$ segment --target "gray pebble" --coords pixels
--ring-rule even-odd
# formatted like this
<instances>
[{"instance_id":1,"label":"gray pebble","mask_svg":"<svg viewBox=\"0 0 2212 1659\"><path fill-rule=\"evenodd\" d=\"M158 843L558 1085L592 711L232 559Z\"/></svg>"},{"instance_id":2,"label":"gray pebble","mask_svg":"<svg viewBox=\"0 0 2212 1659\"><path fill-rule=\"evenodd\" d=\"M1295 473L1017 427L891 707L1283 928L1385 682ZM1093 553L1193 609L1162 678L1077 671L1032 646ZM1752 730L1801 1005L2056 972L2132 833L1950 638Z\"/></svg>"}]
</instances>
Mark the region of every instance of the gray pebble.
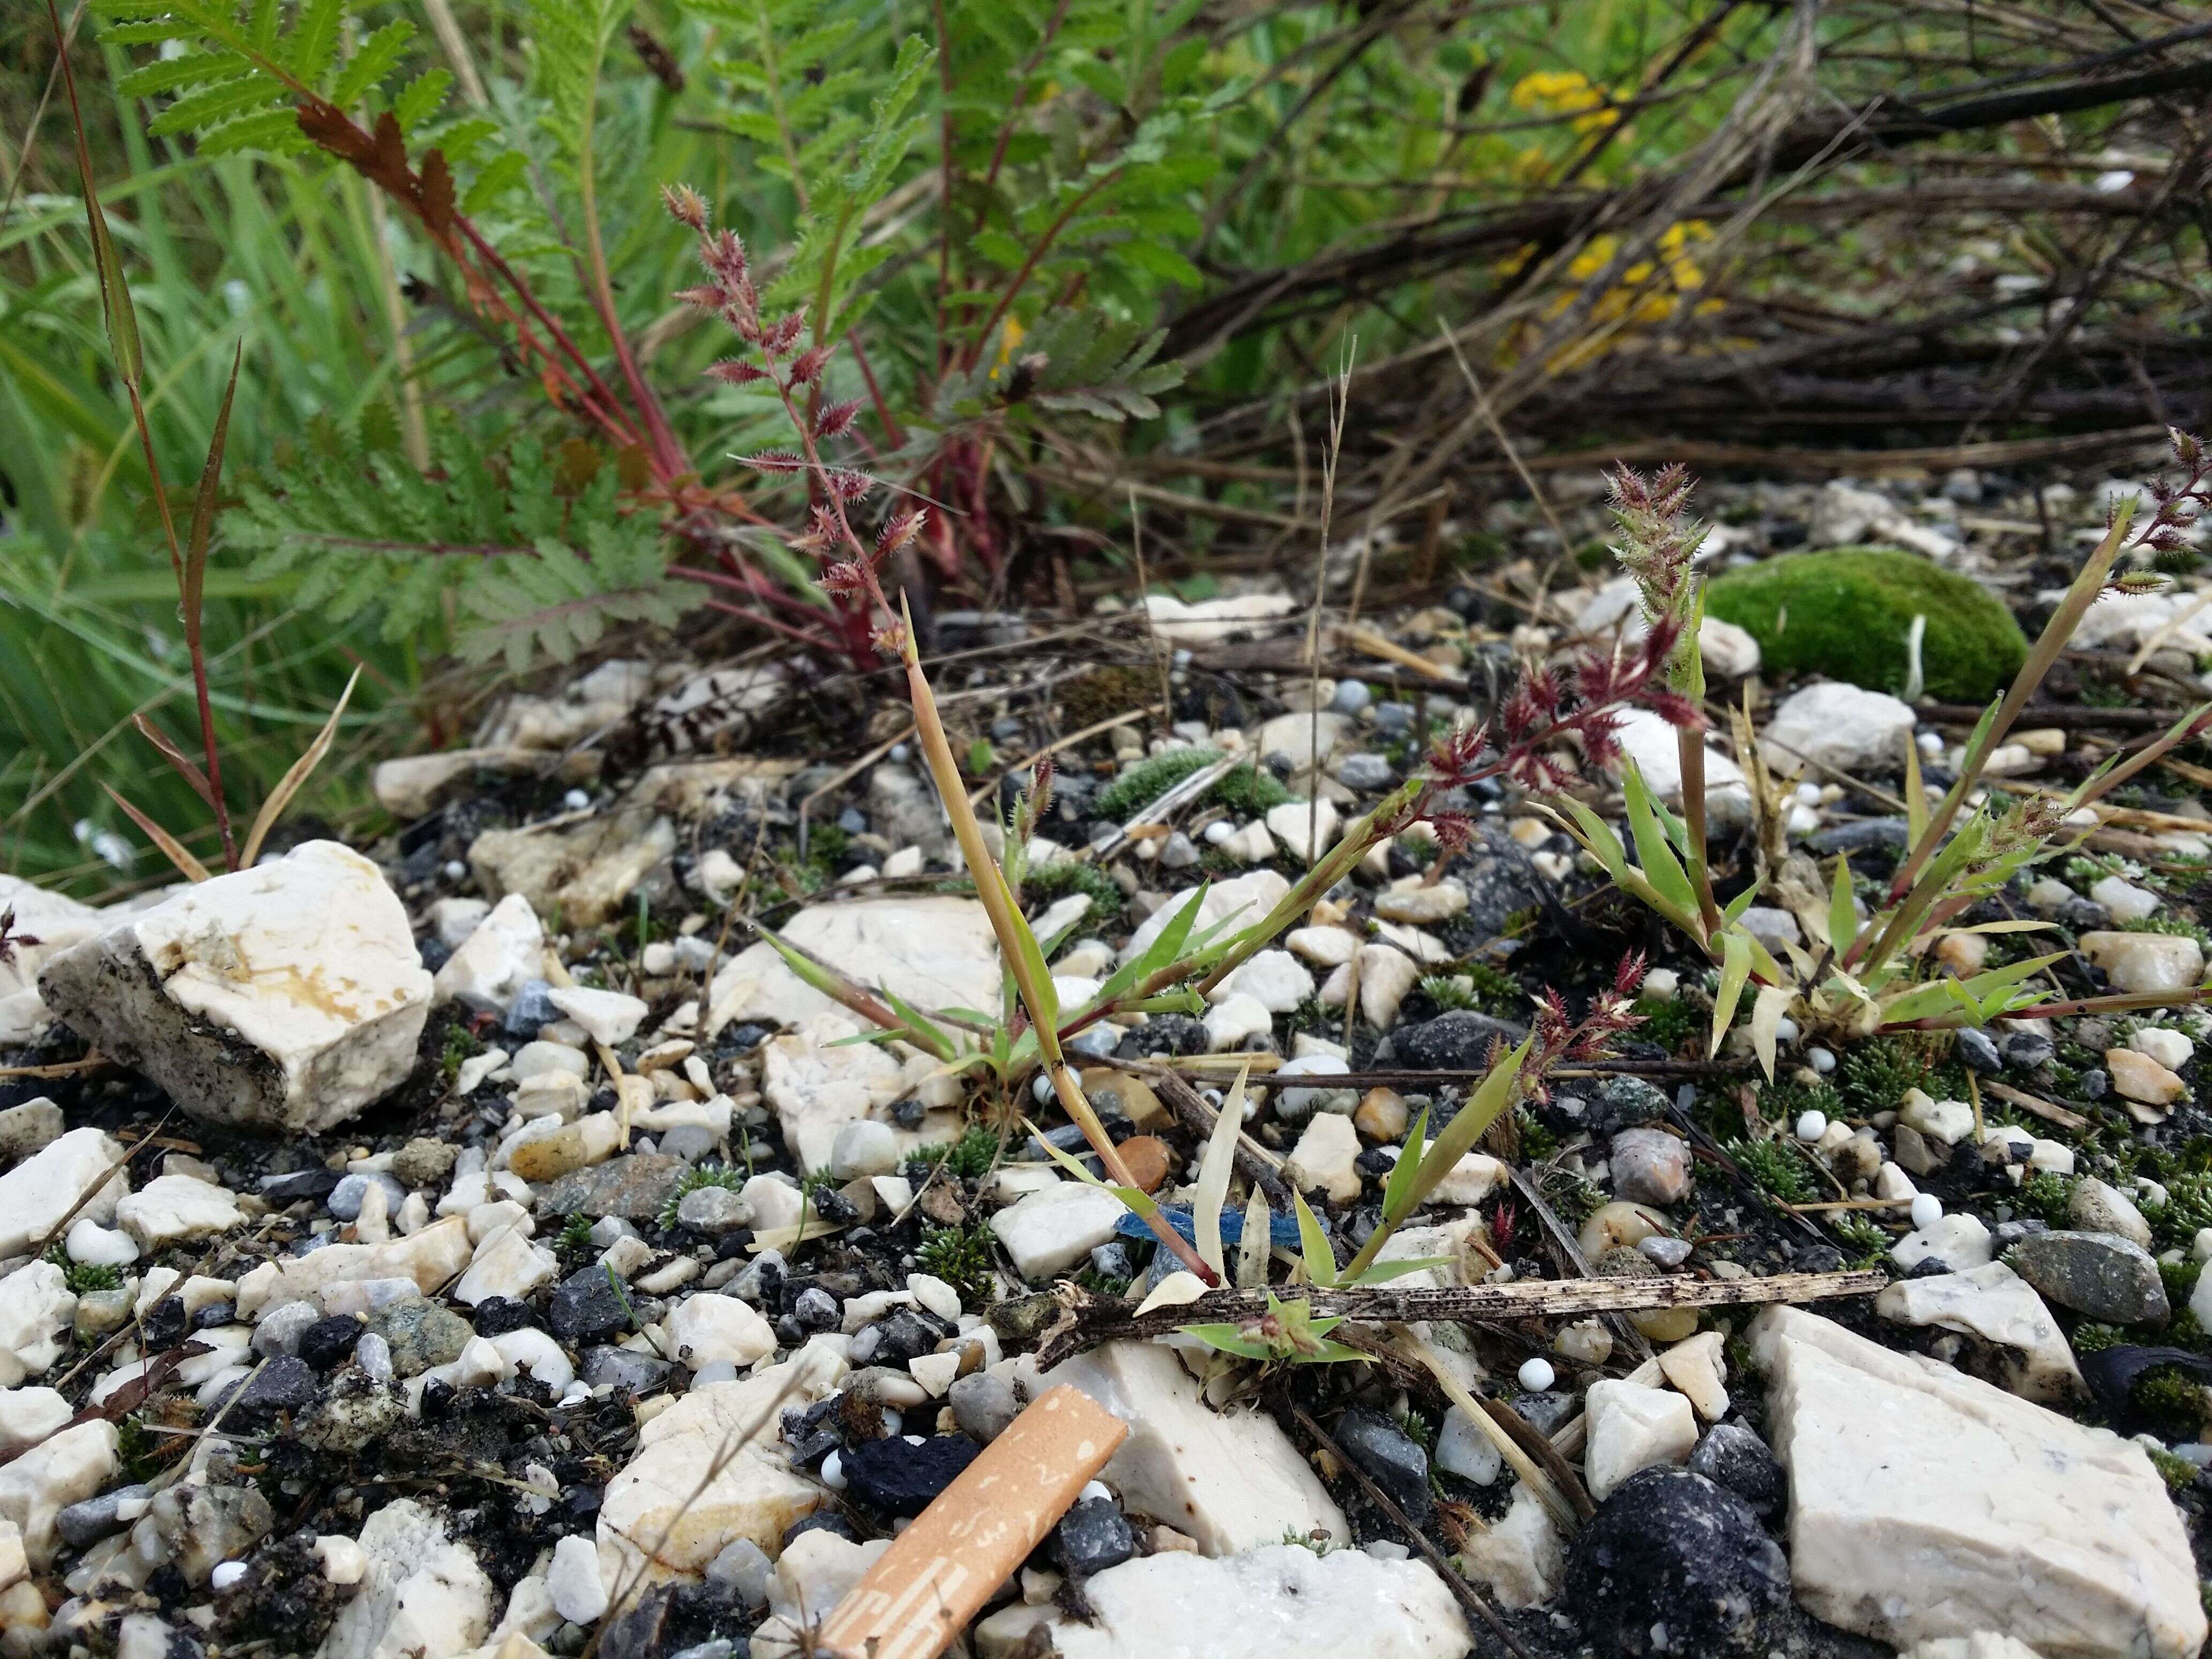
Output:
<instances>
[{"instance_id":1,"label":"gray pebble","mask_svg":"<svg viewBox=\"0 0 2212 1659\"><path fill-rule=\"evenodd\" d=\"M336 1219L349 1221L358 1218L367 1188L372 1182L385 1187L388 1200L387 1213L396 1213L405 1200L407 1190L396 1178L384 1172L355 1172L343 1176L330 1194L325 1204L329 1212Z\"/></svg>"},{"instance_id":2,"label":"gray pebble","mask_svg":"<svg viewBox=\"0 0 2212 1659\"><path fill-rule=\"evenodd\" d=\"M947 1399L959 1429L975 1441L987 1444L1010 1425L1020 1409L1011 1385L1003 1379L981 1371L955 1380L948 1391Z\"/></svg>"},{"instance_id":3,"label":"gray pebble","mask_svg":"<svg viewBox=\"0 0 2212 1659\"><path fill-rule=\"evenodd\" d=\"M384 1337L374 1332L363 1334L356 1347L354 1356L356 1362L368 1376L378 1382L393 1381L394 1369L390 1346Z\"/></svg>"}]
</instances>

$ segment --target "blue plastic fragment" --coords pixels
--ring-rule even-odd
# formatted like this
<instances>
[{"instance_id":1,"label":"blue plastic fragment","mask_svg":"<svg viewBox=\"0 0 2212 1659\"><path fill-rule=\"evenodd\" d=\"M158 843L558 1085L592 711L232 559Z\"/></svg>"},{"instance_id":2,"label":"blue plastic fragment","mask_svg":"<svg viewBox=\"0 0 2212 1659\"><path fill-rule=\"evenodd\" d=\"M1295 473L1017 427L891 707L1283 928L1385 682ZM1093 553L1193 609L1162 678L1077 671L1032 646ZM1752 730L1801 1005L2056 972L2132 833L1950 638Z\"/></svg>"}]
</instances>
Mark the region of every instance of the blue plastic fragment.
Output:
<instances>
[{"instance_id":1,"label":"blue plastic fragment","mask_svg":"<svg viewBox=\"0 0 2212 1659\"><path fill-rule=\"evenodd\" d=\"M1270 1212L1270 1246L1297 1250L1300 1246L1299 1229L1296 1218ZM1195 1224L1189 1208L1162 1206L1161 1213L1184 1241L1195 1243ZM1224 1245L1241 1243L1243 1216L1242 1210L1225 1206L1220 1218L1220 1232ZM1133 1213L1125 1212L1117 1224L1117 1233L1133 1239L1150 1240L1156 1237L1146 1221ZM1328 1231L1327 1219L1317 1218L1325 1234Z\"/></svg>"}]
</instances>

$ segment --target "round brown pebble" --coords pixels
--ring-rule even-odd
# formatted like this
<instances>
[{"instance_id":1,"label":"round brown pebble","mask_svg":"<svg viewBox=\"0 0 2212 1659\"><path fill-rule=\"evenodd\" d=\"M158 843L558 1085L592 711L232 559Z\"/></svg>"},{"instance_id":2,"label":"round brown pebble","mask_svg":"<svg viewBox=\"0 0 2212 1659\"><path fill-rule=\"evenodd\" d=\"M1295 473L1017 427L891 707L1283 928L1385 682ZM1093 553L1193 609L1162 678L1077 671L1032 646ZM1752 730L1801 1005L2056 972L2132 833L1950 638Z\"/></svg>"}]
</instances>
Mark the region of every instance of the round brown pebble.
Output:
<instances>
[{"instance_id":1,"label":"round brown pebble","mask_svg":"<svg viewBox=\"0 0 2212 1659\"><path fill-rule=\"evenodd\" d=\"M1365 1091L1353 1115L1354 1126L1363 1138L1374 1145L1395 1144L1405 1135L1408 1122L1408 1108L1403 1097L1389 1088L1376 1087Z\"/></svg>"},{"instance_id":2,"label":"round brown pebble","mask_svg":"<svg viewBox=\"0 0 2212 1659\"><path fill-rule=\"evenodd\" d=\"M1157 1137L1139 1136L1123 1142L1119 1150L1132 1178L1138 1186L1148 1194L1156 1191L1166 1179L1170 1170L1170 1152L1165 1144Z\"/></svg>"}]
</instances>

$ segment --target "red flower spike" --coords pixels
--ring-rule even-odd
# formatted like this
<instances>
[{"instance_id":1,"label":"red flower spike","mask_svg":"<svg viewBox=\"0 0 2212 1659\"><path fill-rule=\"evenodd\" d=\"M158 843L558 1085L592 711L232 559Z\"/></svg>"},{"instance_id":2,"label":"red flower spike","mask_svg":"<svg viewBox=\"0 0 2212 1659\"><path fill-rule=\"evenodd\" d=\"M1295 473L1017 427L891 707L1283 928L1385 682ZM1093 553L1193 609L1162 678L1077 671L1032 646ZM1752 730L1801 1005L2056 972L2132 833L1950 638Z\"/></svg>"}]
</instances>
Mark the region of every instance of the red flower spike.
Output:
<instances>
[{"instance_id":1,"label":"red flower spike","mask_svg":"<svg viewBox=\"0 0 2212 1659\"><path fill-rule=\"evenodd\" d=\"M844 435L850 428L864 404L864 399L856 398L824 406L819 412L815 425L815 435L821 439L834 439ZM799 378L794 370L794 379Z\"/></svg>"},{"instance_id":2,"label":"red flower spike","mask_svg":"<svg viewBox=\"0 0 2212 1659\"><path fill-rule=\"evenodd\" d=\"M793 385L812 384L819 380L831 359L834 349L831 345L817 343L803 353L793 361L791 376Z\"/></svg>"},{"instance_id":3,"label":"red flower spike","mask_svg":"<svg viewBox=\"0 0 2212 1659\"><path fill-rule=\"evenodd\" d=\"M896 514L886 522L878 538L875 551L879 558L896 552L918 533L926 520L927 509L917 508Z\"/></svg>"},{"instance_id":4,"label":"red flower spike","mask_svg":"<svg viewBox=\"0 0 2212 1659\"><path fill-rule=\"evenodd\" d=\"M662 202L672 219L696 232L704 233L707 228L707 210L702 198L688 185L678 184L663 187Z\"/></svg>"},{"instance_id":5,"label":"red flower spike","mask_svg":"<svg viewBox=\"0 0 2212 1659\"><path fill-rule=\"evenodd\" d=\"M873 488L875 481L866 474L844 469L831 469L826 474L829 489L842 501L853 501L862 498Z\"/></svg>"},{"instance_id":6,"label":"red flower spike","mask_svg":"<svg viewBox=\"0 0 2212 1659\"><path fill-rule=\"evenodd\" d=\"M768 371L738 359L725 359L716 362L706 371L708 378L726 385L741 386L770 379Z\"/></svg>"}]
</instances>

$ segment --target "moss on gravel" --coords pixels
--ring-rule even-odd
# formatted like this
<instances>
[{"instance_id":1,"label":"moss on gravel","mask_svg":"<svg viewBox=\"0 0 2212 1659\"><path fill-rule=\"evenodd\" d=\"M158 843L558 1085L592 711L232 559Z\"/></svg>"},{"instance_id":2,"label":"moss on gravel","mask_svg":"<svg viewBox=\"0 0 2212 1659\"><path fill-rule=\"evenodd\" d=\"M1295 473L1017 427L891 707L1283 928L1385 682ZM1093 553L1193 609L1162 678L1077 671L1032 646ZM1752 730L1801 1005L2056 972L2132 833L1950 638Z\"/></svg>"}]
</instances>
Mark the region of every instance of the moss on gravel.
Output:
<instances>
[{"instance_id":1,"label":"moss on gravel","mask_svg":"<svg viewBox=\"0 0 2212 1659\"><path fill-rule=\"evenodd\" d=\"M1842 549L1782 556L1717 576L1709 588L1709 614L1747 629L1759 642L1765 668L1774 673L1814 673L1888 693L1900 693L1907 682L1907 636L1915 615L1927 617L1922 650L1923 682L1929 695L1945 701L1984 702L2008 683L2026 657L2027 641L2005 605L1973 580L1905 551L1878 549Z\"/></svg>"}]
</instances>

